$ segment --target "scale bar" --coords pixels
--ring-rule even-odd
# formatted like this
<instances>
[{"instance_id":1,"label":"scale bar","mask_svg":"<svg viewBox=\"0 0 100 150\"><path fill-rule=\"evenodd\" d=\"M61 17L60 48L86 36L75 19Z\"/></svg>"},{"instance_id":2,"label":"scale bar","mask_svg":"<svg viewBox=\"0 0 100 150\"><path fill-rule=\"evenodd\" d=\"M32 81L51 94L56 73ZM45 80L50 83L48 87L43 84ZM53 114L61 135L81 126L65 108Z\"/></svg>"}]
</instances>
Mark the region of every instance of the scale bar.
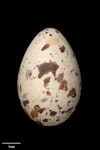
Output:
<instances>
[{"instance_id":1,"label":"scale bar","mask_svg":"<svg viewBox=\"0 0 100 150\"><path fill-rule=\"evenodd\" d=\"M2 144L21 144L21 142L2 142Z\"/></svg>"}]
</instances>

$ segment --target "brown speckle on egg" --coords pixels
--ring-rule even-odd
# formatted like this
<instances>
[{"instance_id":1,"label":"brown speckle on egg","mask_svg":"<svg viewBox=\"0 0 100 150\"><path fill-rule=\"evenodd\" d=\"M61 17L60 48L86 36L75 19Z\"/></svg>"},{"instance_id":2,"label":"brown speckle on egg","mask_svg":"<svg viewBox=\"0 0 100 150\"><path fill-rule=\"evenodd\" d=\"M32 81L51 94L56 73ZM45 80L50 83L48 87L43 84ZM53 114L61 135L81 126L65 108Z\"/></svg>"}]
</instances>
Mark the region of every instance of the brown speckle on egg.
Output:
<instances>
[{"instance_id":1,"label":"brown speckle on egg","mask_svg":"<svg viewBox=\"0 0 100 150\"><path fill-rule=\"evenodd\" d=\"M36 121L36 123L43 126L43 125L40 121Z\"/></svg>"},{"instance_id":2,"label":"brown speckle on egg","mask_svg":"<svg viewBox=\"0 0 100 150\"><path fill-rule=\"evenodd\" d=\"M71 102L71 100L69 100L67 104L68 107Z\"/></svg>"},{"instance_id":3,"label":"brown speckle on egg","mask_svg":"<svg viewBox=\"0 0 100 150\"><path fill-rule=\"evenodd\" d=\"M46 108L42 108L37 111L40 113L42 113L45 109Z\"/></svg>"},{"instance_id":4,"label":"brown speckle on egg","mask_svg":"<svg viewBox=\"0 0 100 150\"><path fill-rule=\"evenodd\" d=\"M23 104L26 108L26 105L30 104L29 103L29 101L28 100L24 100L23 103Z\"/></svg>"},{"instance_id":5,"label":"brown speckle on egg","mask_svg":"<svg viewBox=\"0 0 100 150\"><path fill-rule=\"evenodd\" d=\"M75 88L72 88L69 92L68 96L67 97L71 96L72 98L76 97L76 92Z\"/></svg>"},{"instance_id":6,"label":"brown speckle on egg","mask_svg":"<svg viewBox=\"0 0 100 150\"><path fill-rule=\"evenodd\" d=\"M47 91L46 93L49 97L51 95L50 91Z\"/></svg>"},{"instance_id":7,"label":"brown speckle on egg","mask_svg":"<svg viewBox=\"0 0 100 150\"><path fill-rule=\"evenodd\" d=\"M57 105L59 110L63 108L59 105Z\"/></svg>"},{"instance_id":8,"label":"brown speckle on egg","mask_svg":"<svg viewBox=\"0 0 100 150\"><path fill-rule=\"evenodd\" d=\"M48 122L48 119L43 119L43 122Z\"/></svg>"},{"instance_id":9,"label":"brown speckle on egg","mask_svg":"<svg viewBox=\"0 0 100 150\"><path fill-rule=\"evenodd\" d=\"M75 76L78 76L79 75L76 71L75 74Z\"/></svg>"},{"instance_id":10,"label":"brown speckle on egg","mask_svg":"<svg viewBox=\"0 0 100 150\"><path fill-rule=\"evenodd\" d=\"M22 96L22 98L26 99L27 97L27 93L24 93Z\"/></svg>"},{"instance_id":11,"label":"brown speckle on egg","mask_svg":"<svg viewBox=\"0 0 100 150\"><path fill-rule=\"evenodd\" d=\"M42 48L42 51L47 50L45 49L49 48L49 44L45 44Z\"/></svg>"},{"instance_id":12,"label":"brown speckle on egg","mask_svg":"<svg viewBox=\"0 0 100 150\"><path fill-rule=\"evenodd\" d=\"M57 112L50 110L50 116L54 116L58 113Z\"/></svg>"},{"instance_id":13,"label":"brown speckle on egg","mask_svg":"<svg viewBox=\"0 0 100 150\"><path fill-rule=\"evenodd\" d=\"M44 63L39 65L38 68L39 71L38 78L40 78L44 75L50 73L48 72L52 72L52 73L55 77L56 72L59 67L55 62L49 62L51 63L44 62Z\"/></svg>"},{"instance_id":14,"label":"brown speckle on egg","mask_svg":"<svg viewBox=\"0 0 100 150\"><path fill-rule=\"evenodd\" d=\"M60 33L58 32L60 31L56 30L55 29L56 33Z\"/></svg>"},{"instance_id":15,"label":"brown speckle on egg","mask_svg":"<svg viewBox=\"0 0 100 150\"><path fill-rule=\"evenodd\" d=\"M58 102L60 100L55 100L55 102Z\"/></svg>"},{"instance_id":16,"label":"brown speckle on egg","mask_svg":"<svg viewBox=\"0 0 100 150\"><path fill-rule=\"evenodd\" d=\"M68 89L67 85L67 81L65 80L63 80L59 86L60 91L61 90L63 90L67 91Z\"/></svg>"},{"instance_id":17,"label":"brown speckle on egg","mask_svg":"<svg viewBox=\"0 0 100 150\"><path fill-rule=\"evenodd\" d=\"M62 45L60 48L61 53L63 53L65 50L65 46Z\"/></svg>"},{"instance_id":18,"label":"brown speckle on egg","mask_svg":"<svg viewBox=\"0 0 100 150\"><path fill-rule=\"evenodd\" d=\"M59 119L56 119L56 121L59 121Z\"/></svg>"},{"instance_id":19,"label":"brown speckle on egg","mask_svg":"<svg viewBox=\"0 0 100 150\"><path fill-rule=\"evenodd\" d=\"M71 71L71 74L74 70L74 67Z\"/></svg>"},{"instance_id":20,"label":"brown speckle on egg","mask_svg":"<svg viewBox=\"0 0 100 150\"><path fill-rule=\"evenodd\" d=\"M71 113L71 110L74 108L73 107L69 108L66 112L67 113Z\"/></svg>"},{"instance_id":21,"label":"brown speckle on egg","mask_svg":"<svg viewBox=\"0 0 100 150\"><path fill-rule=\"evenodd\" d=\"M62 114L66 112L64 111L61 112Z\"/></svg>"},{"instance_id":22,"label":"brown speckle on egg","mask_svg":"<svg viewBox=\"0 0 100 150\"><path fill-rule=\"evenodd\" d=\"M32 76L32 71L31 70L27 70L25 75L27 80L29 77L30 79L31 74Z\"/></svg>"},{"instance_id":23,"label":"brown speckle on egg","mask_svg":"<svg viewBox=\"0 0 100 150\"><path fill-rule=\"evenodd\" d=\"M52 36L52 34L49 34L49 36Z\"/></svg>"},{"instance_id":24,"label":"brown speckle on egg","mask_svg":"<svg viewBox=\"0 0 100 150\"><path fill-rule=\"evenodd\" d=\"M60 73L57 78L56 78L59 83L61 83L63 79L64 75L64 73Z\"/></svg>"},{"instance_id":25,"label":"brown speckle on egg","mask_svg":"<svg viewBox=\"0 0 100 150\"><path fill-rule=\"evenodd\" d=\"M44 86L46 87L50 81L50 77L48 77L44 79Z\"/></svg>"},{"instance_id":26,"label":"brown speckle on egg","mask_svg":"<svg viewBox=\"0 0 100 150\"><path fill-rule=\"evenodd\" d=\"M45 102L49 99L45 98L44 98L40 101Z\"/></svg>"}]
</instances>

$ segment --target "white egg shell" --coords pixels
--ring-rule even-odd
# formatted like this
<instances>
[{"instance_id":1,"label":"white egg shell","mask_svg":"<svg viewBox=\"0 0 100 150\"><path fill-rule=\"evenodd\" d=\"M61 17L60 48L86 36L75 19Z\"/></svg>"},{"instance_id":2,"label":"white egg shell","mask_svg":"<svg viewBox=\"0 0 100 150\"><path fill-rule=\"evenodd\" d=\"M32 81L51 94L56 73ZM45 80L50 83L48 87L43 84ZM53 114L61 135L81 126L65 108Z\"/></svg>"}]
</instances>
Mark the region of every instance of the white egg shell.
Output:
<instances>
[{"instance_id":1,"label":"white egg shell","mask_svg":"<svg viewBox=\"0 0 100 150\"><path fill-rule=\"evenodd\" d=\"M79 66L77 62L77 60L73 51L71 47L68 42L62 34L61 32L54 28L46 28L36 35L36 36L32 41L26 51L22 60L19 71L18 76L17 84L18 88L18 94L21 104L22 107L31 119L41 125L48 126L53 126L58 125L62 123L68 119L75 110L76 107L79 101L81 92L81 78Z\"/></svg>"}]
</instances>

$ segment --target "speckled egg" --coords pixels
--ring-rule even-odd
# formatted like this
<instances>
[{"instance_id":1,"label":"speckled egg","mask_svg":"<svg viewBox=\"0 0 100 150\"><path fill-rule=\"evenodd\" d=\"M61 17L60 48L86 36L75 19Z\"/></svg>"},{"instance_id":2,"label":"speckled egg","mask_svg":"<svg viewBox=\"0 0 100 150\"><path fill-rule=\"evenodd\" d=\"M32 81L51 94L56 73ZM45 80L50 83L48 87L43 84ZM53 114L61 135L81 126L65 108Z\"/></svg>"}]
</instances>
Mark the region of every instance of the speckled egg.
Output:
<instances>
[{"instance_id":1,"label":"speckled egg","mask_svg":"<svg viewBox=\"0 0 100 150\"><path fill-rule=\"evenodd\" d=\"M20 66L18 74L17 87L18 85L18 95L23 109L30 118L37 123L41 125L48 126L55 126L60 124L66 121L73 113L79 101L81 93L81 76L79 66L75 55L70 45L66 39L61 32L54 28L46 28L37 34L30 44L25 53Z\"/></svg>"}]
</instances>

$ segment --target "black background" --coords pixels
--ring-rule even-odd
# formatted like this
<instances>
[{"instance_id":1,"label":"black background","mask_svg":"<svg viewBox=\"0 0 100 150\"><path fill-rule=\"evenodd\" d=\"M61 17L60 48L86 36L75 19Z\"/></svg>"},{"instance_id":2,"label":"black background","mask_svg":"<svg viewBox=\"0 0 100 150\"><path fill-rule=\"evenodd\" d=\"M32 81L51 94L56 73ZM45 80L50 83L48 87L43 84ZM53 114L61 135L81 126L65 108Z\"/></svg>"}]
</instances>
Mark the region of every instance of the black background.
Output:
<instances>
[{"instance_id":1,"label":"black background","mask_svg":"<svg viewBox=\"0 0 100 150\"><path fill-rule=\"evenodd\" d=\"M68 4L62 3L58 5L58 1L55 6L52 1L46 3L35 3L28 5L24 6L24 4L14 4L10 7L5 6L2 12L2 17L1 26L2 24L1 32L3 33L2 38L2 43L3 45L1 51L1 76L2 74L1 80L2 84L1 85L1 99L2 103L1 108L1 121L2 127L1 142L10 141L18 141L22 143L22 146L27 146L37 147L46 148L46 149L55 147L58 148L61 146L63 150L63 148L72 147L76 148L80 147L81 142L82 147L88 145L90 137L93 138L94 129L92 125L95 119L94 110L93 112L95 106L94 102L95 96L94 91L96 90L94 85L95 83L95 79L96 65L96 61L93 61L96 53L97 53L97 49L94 49L94 45L93 45L95 37L94 36L96 29L93 24L96 20L91 5L75 3ZM49 27L53 27L59 30L66 37L75 53L79 64L82 78L82 92L79 103L76 110L73 114L70 119L58 126L52 127L43 127L35 123L30 119L26 115L22 109L20 103L17 93L17 77L20 64L23 56L27 48L34 36L43 29Z\"/></svg>"}]
</instances>

